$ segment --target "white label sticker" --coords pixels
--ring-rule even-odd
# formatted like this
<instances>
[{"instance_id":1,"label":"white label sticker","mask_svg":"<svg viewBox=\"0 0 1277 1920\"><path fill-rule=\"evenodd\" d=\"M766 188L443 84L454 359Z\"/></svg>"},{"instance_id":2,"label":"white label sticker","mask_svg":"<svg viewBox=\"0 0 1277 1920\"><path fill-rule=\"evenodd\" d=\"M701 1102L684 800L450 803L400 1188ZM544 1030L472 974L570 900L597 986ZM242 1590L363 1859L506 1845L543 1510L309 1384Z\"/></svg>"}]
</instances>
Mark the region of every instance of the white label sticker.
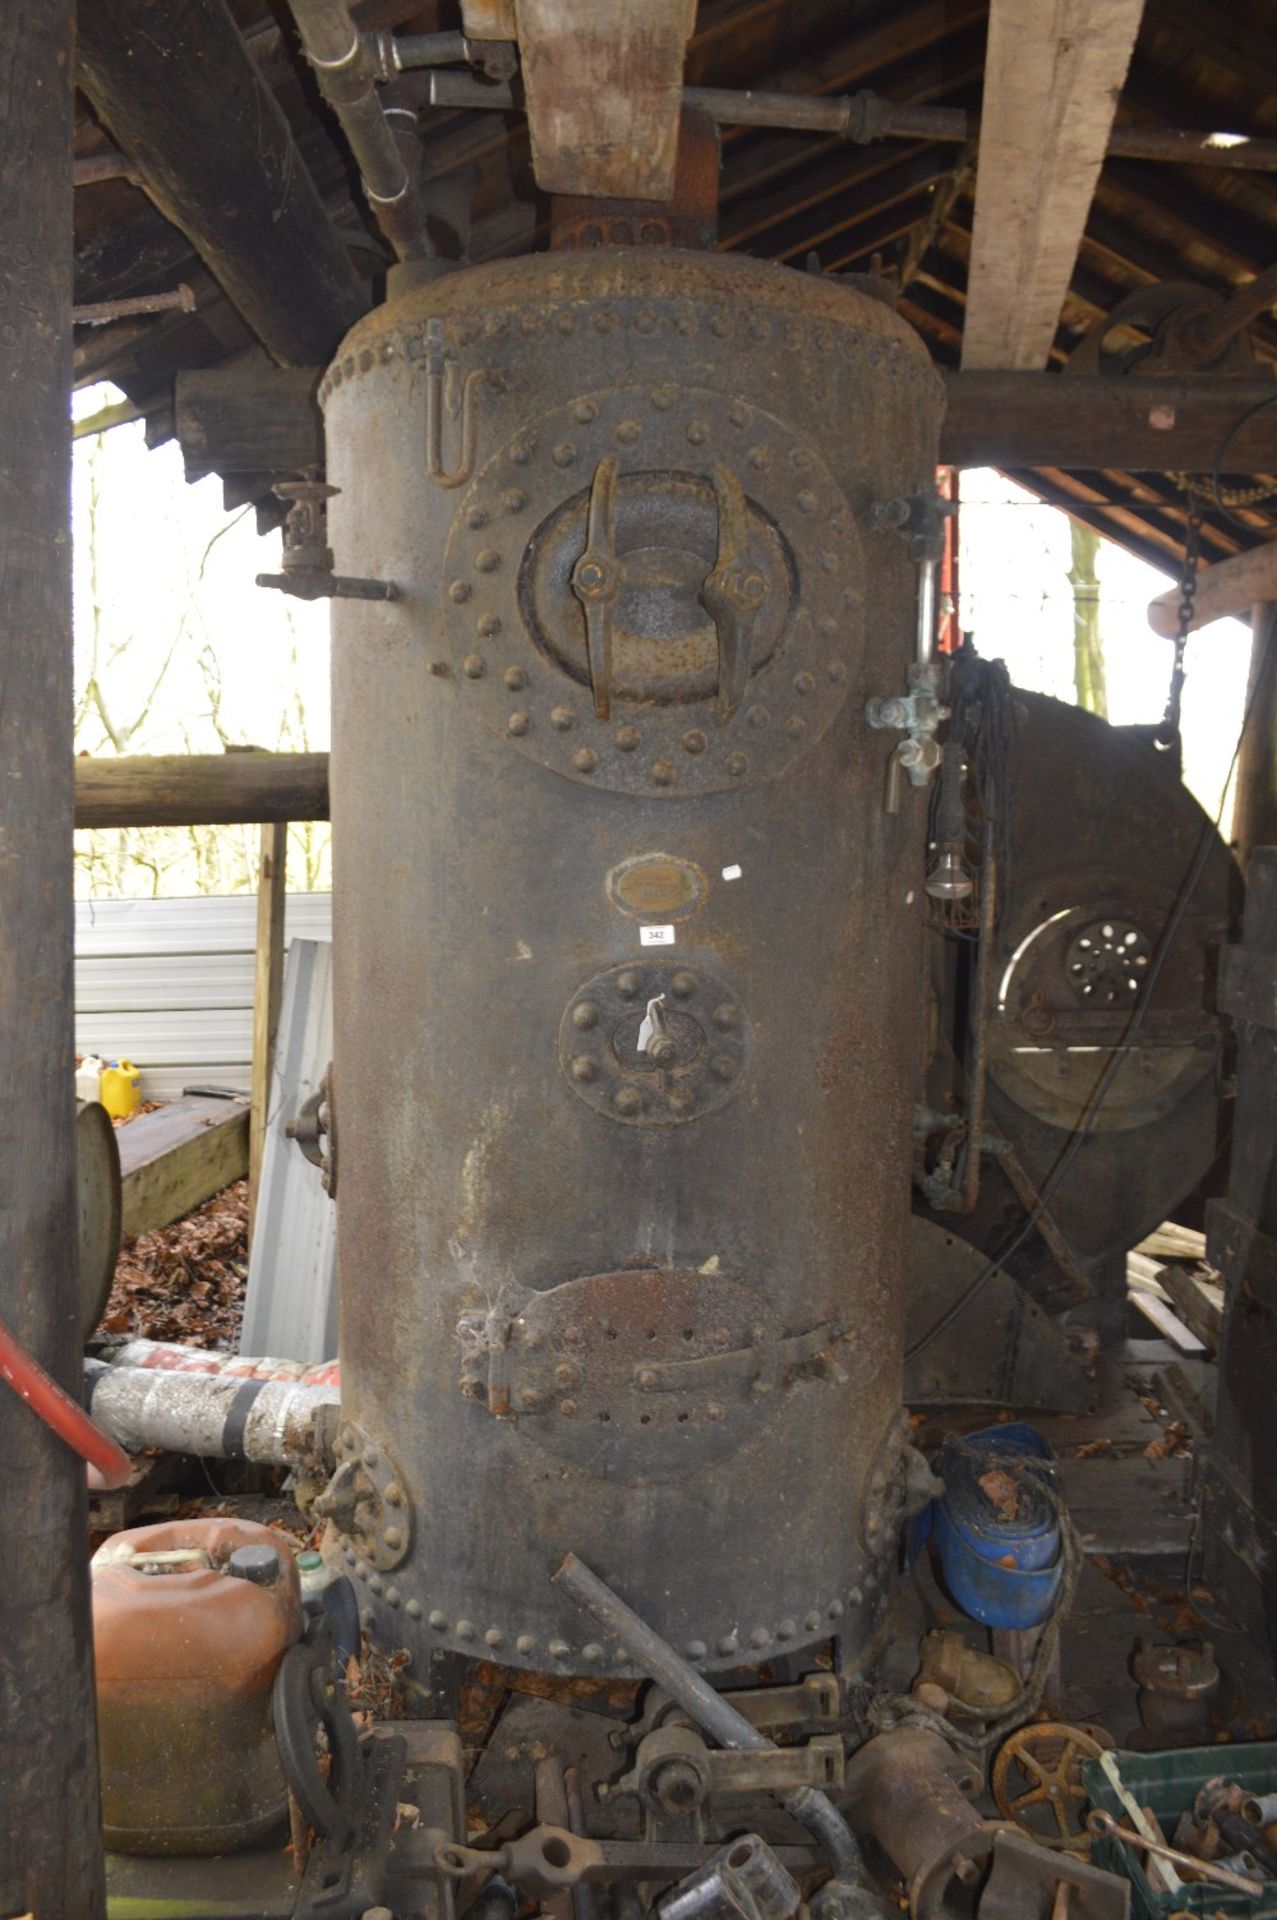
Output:
<instances>
[{"instance_id":1,"label":"white label sticker","mask_svg":"<svg viewBox=\"0 0 1277 1920\"><path fill-rule=\"evenodd\" d=\"M675 927L671 925L645 925L640 928L640 943L644 946L668 946L675 944Z\"/></svg>"},{"instance_id":2,"label":"white label sticker","mask_svg":"<svg viewBox=\"0 0 1277 1920\"><path fill-rule=\"evenodd\" d=\"M735 881L741 877L742 869L739 864L732 864L722 868L722 879L726 882Z\"/></svg>"}]
</instances>

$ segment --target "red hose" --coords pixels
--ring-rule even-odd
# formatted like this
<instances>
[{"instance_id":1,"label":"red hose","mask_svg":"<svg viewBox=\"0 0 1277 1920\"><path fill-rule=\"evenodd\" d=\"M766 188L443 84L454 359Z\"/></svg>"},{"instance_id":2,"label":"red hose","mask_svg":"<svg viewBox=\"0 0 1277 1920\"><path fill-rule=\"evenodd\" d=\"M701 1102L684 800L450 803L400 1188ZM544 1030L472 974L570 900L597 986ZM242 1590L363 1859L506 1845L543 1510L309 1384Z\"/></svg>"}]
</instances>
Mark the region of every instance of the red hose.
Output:
<instances>
[{"instance_id":1,"label":"red hose","mask_svg":"<svg viewBox=\"0 0 1277 1920\"><path fill-rule=\"evenodd\" d=\"M78 1455L98 1470L105 1488L121 1487L128 1479L133 1468L129 1456L91 1421L84 1411L19 1344L4 1323L0 1321L0 1376Z\"/></svg>"}]
</instances>

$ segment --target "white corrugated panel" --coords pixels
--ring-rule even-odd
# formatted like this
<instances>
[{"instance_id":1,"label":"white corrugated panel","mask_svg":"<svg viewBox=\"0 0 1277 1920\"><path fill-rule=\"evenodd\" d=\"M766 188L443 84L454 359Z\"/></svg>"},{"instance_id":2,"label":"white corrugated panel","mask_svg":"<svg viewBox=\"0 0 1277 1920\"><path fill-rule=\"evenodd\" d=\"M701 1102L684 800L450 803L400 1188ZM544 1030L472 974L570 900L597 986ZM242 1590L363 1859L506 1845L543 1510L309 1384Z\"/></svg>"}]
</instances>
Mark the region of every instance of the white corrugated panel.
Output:
<instances>
[{"instance_id":1,"label":"white corrugated panel","mask_svg":"<svg viewBox=\"0 0 1277 1920\"><path fill-rule=\"evenodd\" d=\"M335 1206L322 1185L320 1172L285 1135L285 1125L320 1084L332 1054L331 944L296 938L289 948L277 1038L240 1343L241 1352L279 1355L313 1364L335 1356L337 1347Z\"/></svg>"},{"instance_id":2,"label":"white corrugated panel","mask_svg":"<svg viewBox=\"0 0 1277 1920\"><path fill-rule=\"evenodd\" d=\"M256 901L246 894L175 899L77 900L76 905L76 1050L134 1060L141 1068L144 1097L172 1098L189 1085L215 1085L247 1090L250 1076ZM331 894L289 894L286 905L286 938L331 939Z\"/></svg>"}]
</instances>

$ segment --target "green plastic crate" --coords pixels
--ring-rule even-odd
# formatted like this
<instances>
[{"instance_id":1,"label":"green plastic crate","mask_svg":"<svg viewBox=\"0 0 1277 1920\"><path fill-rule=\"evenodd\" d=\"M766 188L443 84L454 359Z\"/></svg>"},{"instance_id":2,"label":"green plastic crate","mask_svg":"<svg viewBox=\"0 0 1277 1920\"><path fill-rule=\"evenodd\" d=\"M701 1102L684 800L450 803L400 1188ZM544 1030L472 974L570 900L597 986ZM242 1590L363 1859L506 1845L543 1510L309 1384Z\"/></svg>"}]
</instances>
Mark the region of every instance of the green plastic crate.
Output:
<instances>
[{"instance_id":1,"label":"green plastic crate","mask_svg":"<svg viewBox=\"0 0 1277 1920\"><path fill-rule=\"evenodd\" d=\"M1198 1790L1209 1779L1219 1775L1236 1780L1254 1793L1277 1792L1277 1742L1243 1744L1227 1743L1155 1753L1118 1752L1114 1755L1124 1787L1139 1806L1150 1808L1169 1840L1182 1813L1191 1809ZM1176 1893L1155 1891L1144 1871L1145 1857L1116 1837L1094 1843L1094 1864L1125 1876L1131 1882L1133 1920L1168 1920L1171 1914L1250 1916L1252 1920L1277 1920L1277 1878L1270 1883L1262 1896L1252 1897L1209 1882L1187 1883ZM1087 1760L1082 1777L1093 1806L1108 1812L1123 1825L1130 1825L1129 1817L1098 1760Z\"/></svg>"}]
</instances>

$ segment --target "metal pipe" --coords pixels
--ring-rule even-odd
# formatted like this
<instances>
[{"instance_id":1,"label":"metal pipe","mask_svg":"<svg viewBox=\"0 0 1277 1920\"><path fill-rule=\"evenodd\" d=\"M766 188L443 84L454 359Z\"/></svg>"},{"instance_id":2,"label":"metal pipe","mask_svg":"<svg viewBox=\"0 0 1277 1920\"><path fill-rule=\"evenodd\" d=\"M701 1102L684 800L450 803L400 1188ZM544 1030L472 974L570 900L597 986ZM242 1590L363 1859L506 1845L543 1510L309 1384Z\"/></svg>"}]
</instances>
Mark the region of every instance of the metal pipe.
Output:
<instances>
[{"instance_id":1,"label":"metal pipe","mask_svg":"<svg viewBox=\"0 0 1277 1920\"><path fill-rule=\"evenodd\" d=\"M374 215L400 260L432 258L433 253L423 204L376 94L377 64L364 36L355 29L344 0L289 0L305 52L323 94L337 116L360 171L364 191Z\"/></svg>"},{"instance_id":2,"label":"metal pipe","mask_svg":"<svg viewBox=\"0 0 1277 1920\"><path fill-rule=\"evenodd\" d=\"M774 1750L776 1744L757 1729L574 1554L569 1553L552 1579L556 1584L613 1636L628 1659L651 1677L724 1748L757 1752ZM823 1792L807 1787L776 1795L782 1807L809 1830L830 1857L836 1878L862 1886L868 1884L860 1849L842 1816Z\"/></svg>"},{"instance_id":3,"label":"metal pipe","mask_svg":"<svg viewBox=\"0 0 1277 1920\"><path fill-rule=\"evenodd\" d=\"M463 62L468 58L465 34L458 31L401 35L386 35L390 60L394 72Z\"/></svg>"},{"instance_id":4,"label":"metal pipe","mask_svg":"<svg viewBox=\"0 0 1277 1920\"><path fill-rule=\"evenodd\" d=\"M967 1216L974 1210L979 1194L982 1159L981 1141L985 1127L989 1029L995 959L994 940L998 873L995 852L995 822L986 817L980 875L979 921L977 957L970 998L971 1036L966 1069L965 1107L966 1133L961 1163L959 1212Z\"/></svg>"},{"instance_id":5,"label":"metal pipe","mask_svg":"<svg viewBox=\"0 0 1277 1920\"><path fill-rule=\"evenodd\" d=\"M241 1458L274 1465L312 1463L323 1453L340 1409L339 1389L225 1376L161 1372L109 1365L90 1359L85 1361L87 1403L97 1426L130 1452L153 1447L210 1458Z\"/></svg>"},{"instance_id":6,"label":"metal pipe","mask_svg":"<svg viewBox=\"0 0 1277 1920\"><path fill-rule=\"evenodd\" d=\"M916 660L919 666L927 667L932 663L935 628L937 561L933 556L920 561L917 600Z\"/></svg>"},{"instance_id":7,"label":"metal pipe","mask_svg":"<svg viewBox=\"0 0 1277 1920\"><path fill-rule=\"evenodd\" d=\"M979 136L979 118L960 109L892 102L866 89L851 95L807 95L798 93L689 87L683 90L684 106L699 109L720 124L820 133L865 146L885 138L963 144ZM1242 134L1159 127L1118 126L1111 132L1106 157L1239 170L1277 171L1277 141ZM523 107L510 85L484 82L467 73L436 71L430 77L430 105L508 111Z\"/></svg>"}]
</instances>

